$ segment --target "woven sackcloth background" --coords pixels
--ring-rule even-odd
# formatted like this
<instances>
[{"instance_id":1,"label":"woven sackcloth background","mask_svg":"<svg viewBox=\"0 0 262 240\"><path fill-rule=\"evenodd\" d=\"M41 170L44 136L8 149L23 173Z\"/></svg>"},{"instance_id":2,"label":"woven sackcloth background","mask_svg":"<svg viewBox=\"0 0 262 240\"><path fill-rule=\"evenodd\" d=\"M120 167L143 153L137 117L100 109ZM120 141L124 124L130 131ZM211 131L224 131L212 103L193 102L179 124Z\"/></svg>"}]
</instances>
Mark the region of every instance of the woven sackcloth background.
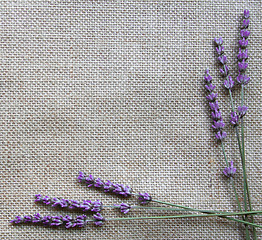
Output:
<instances>
[{"instance_id":1,"label":"woven sackcloth background","mask_svg":"<svg viewBox=\"0 0 262 240\"><path fill-rule=\"evenodd\" d=\"M240 158L233 129L229 123L230 108L228 92L223 88L223 79L220 75L213 42L213 37L222 36L225 41L224 46L233 78L237 77L237 56L240 25L244 8L250 9L249 65L247 74L252 78L245 91L245 103L250 107L245 119L246 152L248 176L253 208L262 210L261 125L261 88L262 23L261 19L262 5L261 0L247 1L154 1L131 1L83 0L79 1L0 0L0 31L1 69L0 73L1 185L1 239L244 239L243 225L217 218L108 222L100 228L91 224L82 229L46 228L42 226L23 225L15 226L8 222L17 215L26 215L38 212L43 215L78 214L73 212L51 208L34 202L34 194L40 194L77 200L90 199L100 199L107 205L124 202L136 203L135 198L124 199L89 188L77 181L78 172L83 171L96 177L131 186L134 192L148 192L156 199L196 208L226 211L237 211L231 186L222 173L225 166L221 149L216 141L211 127L210 112L206 101L203 78L205 69L209 68L219 95L219 101L228 134L225 144L228 160L234 160L238 170L235 179L241 203L243 202ZM156 211L151 210L146 213L140 210L134 210L128 216L157 216ZM102 212L106 218L123 216L118 211L107 209ZM236 106L240 103L240 87L235 87L233 95ZM262 240L262 231L258 229L258 238ZM256 222L262 224L262 218L255 217ZM152 202L150 206L160 206Z\"/></svg>"}]
</instances>

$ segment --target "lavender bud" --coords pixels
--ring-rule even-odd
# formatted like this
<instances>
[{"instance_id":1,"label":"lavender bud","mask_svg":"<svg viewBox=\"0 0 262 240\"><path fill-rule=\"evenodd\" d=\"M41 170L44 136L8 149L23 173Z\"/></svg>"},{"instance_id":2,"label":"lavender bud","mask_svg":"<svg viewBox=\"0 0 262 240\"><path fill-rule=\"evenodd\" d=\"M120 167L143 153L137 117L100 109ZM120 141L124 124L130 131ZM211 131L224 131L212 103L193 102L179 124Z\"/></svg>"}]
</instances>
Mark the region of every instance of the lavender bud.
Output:
<instances>
[{"instance_id":1,"label":"lavender bud","mask_svg":"<svg viewBox=\"0 0 262 240\"><path fill-rule=\"evenodd\" d=\"M16 216L15 219L10 221L10 223L16 224L23 223L23 218L20 216Z\"/></svg>"},{"instance_id":2,"label":"lavender bud","mask_svg":"<svg viewBox=\"0 0 262 240\"><path fill-rule=\"evenodd\" d=\"M224 65L227 63L227 57L224 55L220 56L219 55L218 60L219 62Z\"/></svg>"},{"instance_id":3,"label":"lavender bud","mask_svg":"<svg viewBox=\"0 0 262 240\"><path fill-rule=\"evenodd\" d=\"M211 113L213 121L214 120L220 120L222 116L221 117L221 112L217 110L216 110Z\"/></svg>"},{"instance_id":4,"label":"lavender bud","mask_svg":"<svg viewBox=\"0 0 262 240\"><path fill-rule=\"evenodd\" d=\"M219 46L223 44L223 40L222 37L218 37L220 38L214 38L215 43Z\"/></svg>"},{"instance_id":5,"label":"lavender bud","mask_svg":"<svg viewBox=\"0 0 262 240\"><path fill-rule=\"evenodd\" d=\"M244 106L239 106L238 108L239 116L240 118L244 117L247 111L248 107L243 105Z\"/></svg>"},{"instance_id":6,"label":"lavender bud","mask_svg":"<svg viewBox=\"0 0 262 240\"><path fill-rule=\"evenodd\" d=\"M205 85L205 87L209 92L213 92L213 90L217 87L215 85L209 84L210 85Z\"/></svg>"},{"instance_id":7,"label":"lavender bud","mask_svg":"<svg viewBox=\"0 0 262 240\"><path fill-rule=\"evenodd\" d=\"M95 218L94 224L98 226L102 226L105 220L106 222L106 219L99 213L95 213L97 214L93 215L94 220Z\"/></svg>"},{"instance_id":8,"label":"lavender bud","mask_svg":"<svg viewBox=\"0 0 262 240\"><path fill-rule=\"evenodd\" d=\"M152 197L147 193L142 193L144 194L140 193L139 194L138 200L142 202L139 203L144 204L148 204L152 199Z\"/></svg>"},{"instance_id":9,"label":"lavender bud","mask_svg":"<svg viewBox=\"0 0 262 240\"><path fill-rule=\"evenodd\" d=\"M212 102L215 101L217 97L217 93L212 93L206 97L208 100Z\"/></svg>"},{"instance_id":10,"label":"lavender bud","mask_svg":"<svg viewBox=\"0 0 262 240\"><path fill-rule=\"evenodd\" d=\"M243 21L242 28L248 28L250 22L249 19L244 19Z\"/></svg>"},{"instance_id":11,"label":"lavender bud","mask_svg":"<svg viewBox=\"0 0 262 240\"><path fill-rule=\"evenodd\" d=\"M103 182L100 178L97 178L95 181L94 187L100 188L103 187L104 183Z\"/></svg>"},{"instance_id":12,"label":"lavender bud","mask_svg":"<svg viewBox=\"0 0 262 240\"><path fill-rule=\"evenodd\" d=\"M219 109L218 102L216 101L214 102L210 102L209 105L211 109L211 110L216 111L220 110Z\"/></svg>"},{"instance_id":13,"label":"lavender bud","mask_svg":"<svg viewBox=\"0 0 262 240\"><path fill-rule=\"evenodd\" d=\"M37 214L34 214L32 221L32 223L38 223L42 221L42 218L40 214L39 213L35 213Z\"/></svg>"},{"instance_id":14,"label":"lavender bud","mask_svg":"<svg viewBox=\"0 0 262 240\"><path fill-rule=\"evenodd\" d=\"M122 203L119 205L115 204L114 206L118 207L122 213L127 214L131 209L132 208L130 204Z\"/></svg>"},{"instance_id":15,"label":"lavender bud","mask_svg":"<svg viewBox=\"0 0 262 240\"><path fill-rule=\"evenodd\" d=\"M227 178L233 177L236 172L236 168L234 168L233 163L233 161L231 161L231 166L230 167L226 167L224 171L222 172L224 173L226 177L229 177Z\"/></svg>"},{"instance_id":16,"label":"lavender bud","mask_svg":"<svg viewBox=\"0 0 262 240\"><path fill-rule=\"evenodd\" d=\"M232 112L231 115L231 120L230 121L233 126L237 126L238 125L239 117L236 112Z\"/></svg>"},{"instance_id":17,"label":"lavender bud","mask_svg":"<svg viewBox=\"0 0 262 240\"><path fill-rule=\"evenodd\" d=\"M244 18L247 18L245 19L249 18L250 14L249 16L249 10L245 9L244 12Z\"/></svg>"},{"instance_id":18,"label":"lavender bud","mask_svg":"<svg viewBox=\"0 0 262 240\"><path fill-rule=\"evenodd\" d=\"M216 47L216 52L217 50L218 55L222 55L224 52L224 46L218 45L220 46Z\"/></svg>"},{"instance_id":19,"label":"lavender bud","mask_svg":"<svg viewBox=\"0 0 262 240\"><path fill-rule=\"evenodd\" d=\"M250 33L248 30L244 29L243 28L240 32L241 37L246 39L247 38L249 37Z\"/></svg>"},{"instance_id":20,"label":"lavender bud","mask_svg":"<svg viewBox=\"0 0 262 240\"><path fill-rule=\"evenodd\" d=\"M228 79L225 80L224 85L227 89L232 89L234 85L234 81L233 81L231 76L228 76Z\"/></svg>"},{"instance_id":21,"label":"lavender bud","mask_svg":"<svg viewBox=\"0 0 262 240\"><path fill-rule=\"evenodd\" d=\"M212 125L213 128L217 130L219 130L223 128L224 128L225 125L222 119L222 118L218 121L213 121L214 123L214 125Z\"/></svg>"},{"instance_id":22,"label":"lavender bud","mask_svg":"<svg viewBox=\"0 0 262 240\"><path fill-rule=\"evenodd\" d=\"M238 67L240 72L241 72L245 71L248 66L248 63L243 60L243 61L238 63Z\"/></svg>"},{"instance_id":23,"label":"lavender bud","mask_svg":"<svg viewBox=\"0 0 262 240\"><path fill-rule=\"evenodd\" d=\"M215 136L218 140L223 141L226 137L227 136L226 132L222 131L224 132L221 131L217 132L217 134Z\"/></svg>"},{"instance_id":24,"label":"lavender bud","mask_svg":"<svg viewBox=\"0 0 262 240\"><path fill-rule=\"evenodd\" d=\"M205 74L204 78L208 83L211 83L212 79L211 74L210 76L209 71L207 68L206 72L206 76Z\"/></svg>"},{"instance_id":25,"label":"lavender bud","mask_svg":"<svg viewBox=\"0 0 262 240\"><path fill-rule=\"evenodd\" d=\"M248 84L249 80L250 82L250 77L249 77L245 75L239 74L236 79L237 79L238 83L240 84L244 84L244 85Z\"/></svg>"},{"instance_id":26,"label":"lavender bud","mask_svg":"<svg viewBox=\"0 0 262 240\"><path fill-rule=\"evenodd\" d=\"M241 40L239 40L239 44L241 48L246 48L248 44L248 40L244 38Z\"/></svg>"},{"instance_id":27,"label":"lavender bud","mask_svg":"<svg viewBox=\"0 0 262 240\"><path fill-rule=\"evenodd\" d=\"M223 76L227 76L229 73L229 69L227 65L224 65L224 66L223 70L221 67L220 71Z\"/></svg>"},{"instance_id":28,"label":"lavender bud","mask_svg":"<svg viewBox=\"0 0 262 240\"><path fill-rule=\"evenodd\" d=\"M237 55L239 61L244 60L246 60L248 57L248 49L245 49L243 53L240 47L239 49L239 52L238 57Z\"/></svg>"}]
</instances>

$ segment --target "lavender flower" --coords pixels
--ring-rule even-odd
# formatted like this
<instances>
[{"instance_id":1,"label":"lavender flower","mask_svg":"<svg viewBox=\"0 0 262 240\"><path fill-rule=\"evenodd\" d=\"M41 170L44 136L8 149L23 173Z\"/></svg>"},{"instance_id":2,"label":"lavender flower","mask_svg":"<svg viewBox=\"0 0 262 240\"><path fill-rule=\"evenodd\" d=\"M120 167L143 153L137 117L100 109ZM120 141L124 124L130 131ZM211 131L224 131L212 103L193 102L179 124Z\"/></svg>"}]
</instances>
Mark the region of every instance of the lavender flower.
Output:
<instances>
[{"instance_id":1,"label":"lavender flower","mask_svg":"<svg viewBox=\"0 0 262 240\"><path fill-rule=\"evenodd\" d=\"M231 122L233 126L237 126L238 125L239 117L236 112L232 112L231 114L231 118L230 122Z\"/></svg>"},{"instance_id":2,"label":"lavender flower","mask_svg":"<svg viewBox=\"0 0 262 240\"><path fill-rule=\"evenodd\" d=\"M33 217L31 216L26 216L22 217L20 216L16 216L15 219L10 221L11 223L16 224L28 223L37 224L42 224L45 226L58 226L63 225L67 228L78 227L82 227L86 225L88 221L92 221L91 220L87 220L87 216L85 215L81 215L76 217L75 219L70 216L66 215L66 216L59 215L61 216L44 216L42 217L39 213L35 213Z\"/></svg>"},{"instance_id":3,"label":"lavender flower","mask_svg":"<svg viewBox=\"0 0 262 240\"><path fill-rule=\"evenodd\" d=\"M220 45L217 47L216 46L216 50L218 54L218 55L222 55L224 52L224 46Z\"/></svg>"},{"instance_id":4,"label":"lavender flower","mask_svg":"<svg viewBox=\"0 0 262 240\"><path fill-rule=\"evenodd\" d=\"M226 132L222 131L221 131L217 132L217 134L215 136L218 140L223 141L226 137L227 136Z\"/></svg>"},{"instance_id":5,"label":"lavender flower","mask_svg":"<svg viewBox=\"0 0 262 240\"><path fill-rule=\"evenodd\" d=\"M53 198L46 196L44 197L40 194L38 194L34 196L36 197L35 202L41 202L46 204L49 205L51 204L52 207L57 207L73 209L79 209L83 211L85 211L100 212L102 209L102 202L98 200L93 202L89 200L85 200L82 202L80 202L75 200L61 199L57 198Z\"/></svg>"},{"instance_id":6,"label":"lavender flower","mask_svg":"<svg viewBox=\"0 0 262 240\"><path fill-rule=\"evenodd\" d=\"M224 84L225 88L230 89L232 89L234 85L234 81L233 81L231 76L227 76L229 77L224 81Z\"/></svg>"},{"instance_id":7,"label":"lavender flower","mask_svg":"<svg viewBox=\"0 0 262 240\"><path fill-rule=\"evenodd\" d=\"M250 34L250 32L248 30L244 29L243 28L240 32L241 37L244 38L248 38Z\"/></svg>"},{"instance_id":8,"label":"lavender flower","mask_svg":"<svg viewBox=\"0 0 262 240\"><path fill-rule=\"evenodd\" d=\"M109 192L126 197L131 196L132 194L132 190L129 186L125 186L122 184L115 184L108 180L105 182L98 178L97 177L96 181L92 175L89 175L89 177L85 177L87 176L82 172L80 172L78 178L79 181L81 182L85 182L88 186L89 187L94 187L99 188L105 192Z\"/></svg>"},{"instance_id":9,"label":"lavender flower","mask_svg":"<svg viewBox=\"0 0 262 240\"><path fill-rule=\"evenodd\" d=\"M232 89L234 85L234 81L233 81L231 76L228 76L229 72L229 69L227 65L226 66L227 61L227 57L224 55L224 49L223 47L223 52L221 49L221 51L217 48L216 48L218 55L219 55L218 60L223 66L220 70L221 74L226 77L226 79L224 83L224 86L228 89ZM215 38L214 40L219 46L222 49L222 46L223 40L220 36L220 40L219 41Z\"/></svg>"},{"instance_id":10,"label":"lavender flower","mask_svg":"<svg viewBox=\"0 0 262 240\"><path fill-rule=\"evenodd\" d=\"M98 226L102 226L105 220L106 222L106 219L99 213L98 213L94 215L93 214L94 221L95 219L94 224Z\"/></svg>"},{"instance_id":11,"label":"lavender flower","mask_svg":"<svg viewBox=\"0 0 262 240\"><path fill-rule=\"evenodd\" d=\"M242 50L243 49L239 48L239 53L237 57L239 61L246 60L248 57L248 51L246 48L242 53Z\"/></svg>"},{"instance_id":12,"label":"lavender flower","mask_svg":"<svg viewBox=\"0 0 262 240\"><path fill-rule=\"evenodd\" d=\"M244 117L247 111L248 107L247 107L243 105L244 106L239 106L238 108L239 116L240 118Z\"/></svg>"},{"instance_id":13,"label":"lavender flower","mask_svg":"<svg viewBox=\"0 0 262 240\"><path fill-rule=\"evenodd\" d=\"M210 102L211 100L211 102L216 100L217 96L217 93L213 93L213 91L211 94L206 97Z\"/></svg>"},{"instance_id":14,"label":"lavender flower","mask_svg":"<svg viewBox=\"0 0 262 240\"><path fill-rule=\"evenodd\" d=\"M245 9L244 12L244 18L247 18L245 19L249 18L250 14L249 16L249 10Z\"/></svg>"},{"instance_id":15,"label":"lavender flower","mask_svg":"<svg viewBox=\"0 0 262 240\"><path fill-rule=\"evenodd\" d=\"M240 40L239 39L239 44L241 48L246 48L248 44L248 40L244 38Z\"/></svg>"},{"instance_id":16,"label":"lavender flower","mask_svg":"<svg viewBox=\"0 0 262 240\"><path fill-rule=\"evenodd\" d=\"M210 71L206 70L206 75L210 76L208 79L211 79L209 82L208 80L208 85L205 85L206 88L210 93L207 97L208 100L212 102L209 102L209 105L212 111L211 115L214 123L212 126L217 132L215 135L216 139L217 139L221 141L225 139L227 135L226 132L222 131L225 125L222 119L221 113L219 110L219 106L217 101L215 101L215 98L217 98L217 94L214 94L213 91L216 88L214 87L216 86L212 85L212 77L209 74L209 72ZM205 77L205 81L207 78L208 77ZM229 80L231 78L230 76ZM219 41L222 42L224 41Z\"/></svg>"},{"instance_id":17,"label":"lavender flower","mask_svg":"<svg viewBox=\"0 0 262 240\"><path fill-rule=\"evenodd\" d=\"M118 207L122 213L127 214L131 209L132 208L130 204L122 203L119 205L115 204L114 206Z\"/></svg>"},{"instance_id":18,"label":"lavender flower","mask_svg":"<svg viewBox=\"0 0 262 240\"><path fill-rule=\"evenodd\" d=\"M247 76L242 74L240 74L237 76L237 80L239 84L243 84L244 85L248 84L249 80L250 82L250 77Z\"/></svg>"},{"instance_id":19,"label":"lavender flower","mask_svg":"<svg viewBox=\"0 0 262 240\"><path fill-rule=\"evenodd\" d=\"M231 178L229 177L233 177L236 172L236 168L234 168L233 163L233 162L232 160L230 164L231 166L230 167L226 167L223 172L224 173L226 177Z\"/></svg>"},{"instance_id":20,"label":"lavender flower","mask_svg":"<svg viewBox=\"0 0 262 240\"><path fill-rule=\"evenodd\" d=\"M244 19L243 21L242 28L248 28L250 22L249 19Z\"/></svg>"},{"instance_id":21,"label":"lavender flower","mask_svg":"<svg viewBox=\"0 0 262 240\"><path fill-rule=\"evenodd\" d=\"M229 73L229 69L227 65L225 65L224 68L219 69L222 75L223 76L227 76Z\"/></svg>"},{"instance_id":22,"label":"lavender flower","mask_svg":"<svg viewBox=\"0 0 262 240\"><path fill-rule=\"evenodd\" d=\"M222 37L218 37L220 38L215 39L217 38L214 39L215 43L219 46L223 44L223 40Z\"/></svg>"},{"instance_id":23,"label":"lavender flower","mask_svg":"<svg viewBox=\"0 0 262 240\"><path fill-rule=\"evenodd\" d=\"M152 199L152 197L147 193L139 193L139 195L138 200L142 202L139 203L144 204L148 204Z\"/></svg>"}]
</instances>

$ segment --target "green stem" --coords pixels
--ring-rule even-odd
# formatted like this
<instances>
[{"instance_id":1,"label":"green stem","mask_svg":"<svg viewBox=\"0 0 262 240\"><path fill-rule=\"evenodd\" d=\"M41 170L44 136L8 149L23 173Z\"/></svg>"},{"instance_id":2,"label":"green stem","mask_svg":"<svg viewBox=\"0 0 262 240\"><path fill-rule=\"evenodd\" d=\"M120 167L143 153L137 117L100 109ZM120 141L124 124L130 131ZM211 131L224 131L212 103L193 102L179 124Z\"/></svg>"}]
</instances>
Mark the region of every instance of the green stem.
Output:
<instances>
[{"instance_id":1,"label":"green stem","mask_svg":"<svg viewBox=\"0 0 262 240\"><path fill-rule=\"evenodd\" d=\"M252 206L248 184L246 170L245 157L245 153L244 136L244 125L243 116L241 119L241 126L242 148L243 162L242 167L243 165L243 173L244 181L246 186L246 190L249 206L251 212L252 210ZM244 102L244 86L242 83L241 88L241 105L243 108ZM254 238L256 240L257 238L256 230L254 226L253 228ZM252 215L251 217L252 223L254 223L254 219Z\"/></svg>"},{"instance_id":2,"label":"green stem","mask_svg":"<svg viewBox=\"0 0 262 240\"><path fill-rule=\"evenodd\" d=\"M132 206L133 209L150 209L157 210L174 211L193 211L189 209L173 208L169 208L171 207L166 208L160 207L152 207L136 206ZM249 222L246 222L246 221L233 218L229 217L222 217L228 219L228 220L232 220L237 222L247 224L253 226L254 226L254 224ZM212 211L206 210L200 210L204 213L210 212L211 213L229 213L227 212ZM116 206L104 206L102 207L114 208L118 209L120 207Z\"/></svg>"},{"instance_id":3,"label":"green stem","mask_svg":"<svg viewBox=\"0 0 262 240\"><path fill-rule=\"evenodd\" d=\"M248 211L250 212L245 212L229 213L225 213L207 214L196 214L184 215L166 216L159 216L141 217L134 217L116 218L111 218L105 220L112 221L118 221L131 220L150 219L169 219L182 218L186 218L205 217L221 217L234 216L251 214L255 214L262 213L262 211ZM248 223L257 227L262 228L262 226L256 224ZM244 221L239 220L242 222Z\"/></svg>"},{"instance_id":4,"label":"green stem","mask_svg":"<svg viewBox=\"0 0 262 240\"><path fill-rule=\"evenodd\" d=\"M235 187L234 182L232 177L231 176L230 181L231 183L233 188L236 201L238 205L239 210L242 211L242 210L239 200ZM226 156L225 150L224 147L223 143L221 140L221 145L225 160L227 167L229 166ZM250 237L248 229L248 225L245 225L245 229L246 237L247 240L251 238ZM245 219L244 216L242 216L242 219L245 220L248 218L246 217ZM229 95L232 97L231 94ZM244 210L247 211L247 209ZM231 91L229 92L231 93ZM233 104L232 105L233 107Z\"/></svg>"}]
</instances>

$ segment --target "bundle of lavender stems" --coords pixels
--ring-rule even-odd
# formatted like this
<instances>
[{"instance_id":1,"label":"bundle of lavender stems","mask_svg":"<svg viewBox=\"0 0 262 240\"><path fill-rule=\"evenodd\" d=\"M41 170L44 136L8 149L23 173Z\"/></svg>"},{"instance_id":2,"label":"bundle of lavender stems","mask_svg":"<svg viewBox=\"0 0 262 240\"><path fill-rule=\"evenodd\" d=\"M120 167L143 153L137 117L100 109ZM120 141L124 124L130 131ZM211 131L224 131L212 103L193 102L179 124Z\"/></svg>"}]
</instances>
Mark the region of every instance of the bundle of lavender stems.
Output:
<instances>
[{"instance_id":1,"label":"bundle of lavender stems","mask_svg":"<svg viewBox=\"0 0 262 240\"><path fill-rule=\"evenodd\" d=\"M224 87L229 91L229 99L232 110L230 121L235 131L243 173L243 184L244 206L241 206L234 182L234 176L237 170L234 166L233 160L228 161L225 149L225 140L227 136L226 132L223 130L225 126L217 99L218 95L214 91L216 87L212 82L212 77L207 69L204 78L206 82L205 88L208 92L207 101L208 99L213 123L212 127L215 131L215 137L218 141L221 147L225 162L225 167L222 173L229 181L238 206L238 212L225 212L213 210L197 209L155 199L148 193L134 193L131 187L114 183L108 180L104 182L102 179L80 172L77 179L81 183L87 185L88 188L93 188L108 193L115 194L127 199L134 198L138 200L138 205L133 205L126 203L118 203L111 206L104 205L100 200L90 201L92 200L85 200L81 201L54 197L46 196L39 194L35 194L35 202L66 210L74 210L83 212L84 214L75 217L69 215L49 216L42 216L38 213L33 215L17 216L10 222L14 224L28 223L26 224L40 224L46 226L63 226L66 228L83 227L90 223L101 226L108 221L140 220L143 219L166 219L183 218L218 217L243 224L245 231L246 239L250 239L252 233L253 239L257 239L256 232L256 227L262 228L262 226L255 223L252 215L257 215L262 214L262 211L253 211L252 206L247 179L244 137L244 117L248 109L244 104L244 90L250 79L245 73L248 66L247 60L248 58L248 38L250 34L248 30L249 22L249 11L244 9L244 17L241 32L240 30L241 40L239 40L238 67L239 74L236 78L237 83L241 85L241 104L236 110L233 99L232 92L235 83L229 73L228 60L224 53L223 38L215 38L216 50L221 67L220 71L224 79ZM148 210L169 211L176 212L176 215L169 215L137 217L104 218L103 212L108 209L118 210L125 215L136 209ZM154 203L166 205L166 207L151 206ZM192 212L189 214L181 214L182 210L184 212ZM236 218L233 216L239 216L242 218ZM241 129L241 134L239 131L239 126Z\"/></svg>"}]
</instances>

